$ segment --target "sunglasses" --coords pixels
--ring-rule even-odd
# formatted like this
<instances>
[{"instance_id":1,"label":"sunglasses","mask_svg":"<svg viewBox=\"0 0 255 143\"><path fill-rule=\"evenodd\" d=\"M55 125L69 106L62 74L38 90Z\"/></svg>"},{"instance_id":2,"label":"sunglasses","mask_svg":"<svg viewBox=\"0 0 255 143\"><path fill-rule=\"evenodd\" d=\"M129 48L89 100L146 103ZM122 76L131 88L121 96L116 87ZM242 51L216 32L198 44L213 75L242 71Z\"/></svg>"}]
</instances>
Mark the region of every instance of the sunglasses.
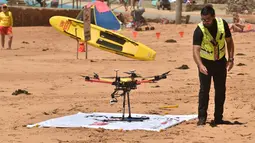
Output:
<instances>
[{"instance_id":1,"label":"sunglasses","mask_svg":"<svg viewBox=\"0 0 255 143\"><path fill-rule=\"evenodd\" d=\"M5 5L3 8L7 8Z\"/></svg>"},{"instance_id":2,"label":"sunglasses","mask_svg":"<svg viewBox=\"0 0 255 143\"><path fill-rule=\"evenodd\" d=\"M202 17L201 21L204 22L210 22L214 19L211 18L207 19L203 19Z\"/></svg>"}]
</instances>

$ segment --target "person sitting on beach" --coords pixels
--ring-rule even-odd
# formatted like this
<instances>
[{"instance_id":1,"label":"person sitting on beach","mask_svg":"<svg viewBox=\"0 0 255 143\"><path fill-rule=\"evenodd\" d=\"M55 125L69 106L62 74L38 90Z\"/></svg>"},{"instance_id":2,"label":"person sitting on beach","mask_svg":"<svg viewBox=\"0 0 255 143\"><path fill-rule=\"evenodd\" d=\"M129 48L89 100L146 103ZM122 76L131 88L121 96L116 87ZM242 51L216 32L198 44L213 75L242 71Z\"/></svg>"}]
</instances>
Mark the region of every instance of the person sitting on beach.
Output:
<instances>
[{"instance_id":1,"label":"person sitting on beach","mask_svg":"<svg viewBox=\"0 0 255 143\"><path fill-rule=\"evenodd\" d=\"M233 24L230 25L230 30L233 30L233 32L243 32L243 31L245 27L244 20L239 17L238 13L234 13L233 16Z\"/></svg>"},{"instance_id":2,"label":"person sitting on beach","mask_svg":"<svg viewBox=\"0 0 255 143\"><path fill-rule=\"evenodd\" d=\"M0 29L1 39L1 43L2 49L4 48L5 40L5 35L8 35L9 38L8 43L8 48L6 49L11 49L11 47L13 36L12 31L13 21L12 12L8 10L7 4L3 4L2 7L2 12L0 12Z\"/></svg>"}]
</instances>

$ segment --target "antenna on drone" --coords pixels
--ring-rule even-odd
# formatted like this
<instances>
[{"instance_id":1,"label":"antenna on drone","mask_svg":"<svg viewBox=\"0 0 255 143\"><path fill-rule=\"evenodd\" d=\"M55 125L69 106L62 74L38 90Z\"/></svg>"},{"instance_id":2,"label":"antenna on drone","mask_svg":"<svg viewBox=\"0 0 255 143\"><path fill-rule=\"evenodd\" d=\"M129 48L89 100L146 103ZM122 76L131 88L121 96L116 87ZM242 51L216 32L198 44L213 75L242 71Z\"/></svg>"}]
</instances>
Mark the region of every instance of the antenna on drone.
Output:
<instances>
[{"instance_id":1,"label":"antenna on drone","mask_svg":"<svg viewBox=\"0 0 255 143\"><path fill-rule=\"evenodd\" d=\"M118 77L118 73L119 69L115 69L114 71L116 72L116 79Z\"/></svg>"}]
</instances>

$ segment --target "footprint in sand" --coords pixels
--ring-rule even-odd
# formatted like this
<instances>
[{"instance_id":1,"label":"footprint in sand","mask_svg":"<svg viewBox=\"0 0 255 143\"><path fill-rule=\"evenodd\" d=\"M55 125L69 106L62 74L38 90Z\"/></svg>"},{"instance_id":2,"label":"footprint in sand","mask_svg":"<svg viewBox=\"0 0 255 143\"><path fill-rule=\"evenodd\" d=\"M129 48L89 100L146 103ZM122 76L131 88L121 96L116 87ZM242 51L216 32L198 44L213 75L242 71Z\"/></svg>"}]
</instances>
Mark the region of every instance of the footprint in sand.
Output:
<instances>
[{"instance_id":1,"label":"footprint in sand","mask_svg":"<svg viewBox=\"0 0 255 143\"><path fill-rule=\"evenodd\" d=\"M59 111L59 109L54 109L53 111L47 112L43 112L44 115L48 115L57 114Z\"/></svg>"},{"instance_id":2,"label":"footprint in sand","mask_svg":"<svg viewBox=\"0 0 255 143\"><path fill-rule=\"evenodd\" d=\"M168 62L176 62L176 60L168 60Z\"/></svg>"},{"instance_id":3,"label":"footprint in sand","mask_svg":"<svg viewBox=\"0 0 255 143\"><path fill-rule=\"evenodd\" d=\"M151 110L146 113L149 114L159 115L160 113L156 111L152 110Z\"/></svg>"},{"instance_id":4,"label":"footprint in sand","mask_svg":"<svg viewBox=\"0 0 255 143\"><path fill-rule=\"evenodd\" d=\"M240 56L244 56L246 55L242 53L238 53L235 55Z\"/></svg>"},{"instance_id":5,"label":"footprint in sand","mask_svg":"<svg viewBox=\"0 0 255 143\"><path fill-rule=\"evenodd\" d=\"M48 48L44 48L46 49L42 49L42 51L46 51L50 49Z\"/></svg>"},{"instance_id":6,"label":"footprint in sand","mask_svg":"<svg viewBox=\"0 0 255 143\"><path fill-rule=\"evenodd\" d=\"M92 62L96 62L98 61L92 60L89 61Z\"/></svg>"},{"instance_id":7,"label":"footprint in sand","mask_svg":"<svg viewBox=\"0 0 255 143\"><path fill-rule=\"evenodd\" d=\"M159 88L161 86L157 85L155 86L151 86L151 88Z\"/></svg>"},{"instance_id":8,"label":"footprint in sand","mask_svg":"<svg viewBox=\"0 0 255 143\"><path fill-rule=\"evenodd\" d=\"M247 75L247 73L239 73L236 75Z\"/></svg>"},{"instance_id":9,"label":"footprint in sand","mask_svg":"<svg viewBox=\"0 0 255 143\"><path fill-rule=\"evenodd\" d=\"M164 42L168 43L177 43L177 41L173 39L169 39Z\"/></svg>"},{"instance_id":10,"label":"footprint in sand","mask_svg":"<svg viewBox=\"0 0 255 143\"><path fill-rule=\"evenodd\" d=\"M245 66L247 65L243 63L239 63L239 64L236 65L238 66Z\"/></svg>"},{"instance_id":11,"label":"footprint in sand","mask_svg":"<svg viewBox=\"0 0 255 143\"><path fill-rule=\"evenodd\" d=\"M175 69L184 69L182 70L186 69L190 69L189 68L187 65L183 64L183 65Z\"/></svg>"},{"instance_id":12,"label":"footprint in sand","mask_svg":"<svg viewBox=\"0 0 255 143\"><path fill-rule=\"evenodd\" d=\"M21 43L25 44L29 44L29 42L24 41Z\"/></svg>"}]
</instances>

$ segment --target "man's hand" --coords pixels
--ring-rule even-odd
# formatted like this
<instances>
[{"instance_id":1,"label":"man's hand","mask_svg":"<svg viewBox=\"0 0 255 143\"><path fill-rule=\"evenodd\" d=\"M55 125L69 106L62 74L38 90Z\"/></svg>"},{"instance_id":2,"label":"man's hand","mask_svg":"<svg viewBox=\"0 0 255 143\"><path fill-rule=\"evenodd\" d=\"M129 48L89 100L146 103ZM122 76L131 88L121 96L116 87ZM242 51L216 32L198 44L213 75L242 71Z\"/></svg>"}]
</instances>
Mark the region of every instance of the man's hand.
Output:
<instances>
[{"instance_id":1,"label":"man's hand","mask_svg":"<svg viewBox=\"0 0 255 143\"><path fill-rule=\"evenodd\" d=\"M202 64L201 63L198 67L200 72L206 75L208 75L208 72L206 67Z\"/></svg>"},{"instance_id":2,"label":"man's hand","mask_svg":"<svg viewBox=\"0 0 255 143\"><path fill-rule=\"evenodd\" d=\"M229 71L233 68L234 64L234 61L227 61L227 70Z\"/></svg>"},{"instance_id":3,"label":"man's hand","mask_svg":"<svg viewBox=\"0 0 255 143\"><path fill-rule=\"evenodd\" d=\"M208 73L207 69L203 64L200 57L200 50L201 46L195 45L193 45L193 57L198 67L200 72L206 75L208 75Z\"/></svg>"}]
</instances>

